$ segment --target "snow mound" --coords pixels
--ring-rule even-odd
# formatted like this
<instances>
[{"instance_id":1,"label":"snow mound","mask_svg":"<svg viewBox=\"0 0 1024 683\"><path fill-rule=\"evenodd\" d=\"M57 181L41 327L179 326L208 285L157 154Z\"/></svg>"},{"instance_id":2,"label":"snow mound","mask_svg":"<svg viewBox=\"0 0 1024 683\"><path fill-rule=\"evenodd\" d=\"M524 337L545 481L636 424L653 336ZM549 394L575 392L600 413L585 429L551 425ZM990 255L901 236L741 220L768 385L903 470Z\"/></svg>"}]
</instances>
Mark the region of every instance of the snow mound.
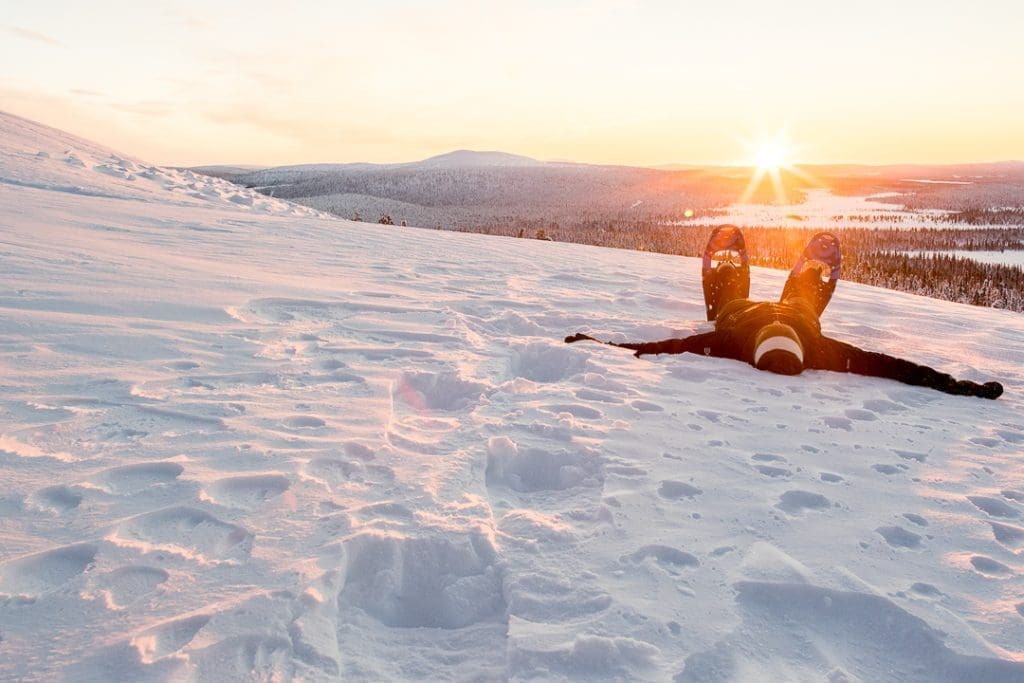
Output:
<instances>
[{"instance_id":1,"label":"snow mound","mask_svg":"<svg viewBox=\"0 0 1024 683\"><path fill-rule=\"evenodd\" d=\"M0 137L4 139L0 154L0 185L18 186L92 197L169 203L182 206L240 207L263 213L298 216L327 216L312 209L264 196L254 190L242 188L227 181L186 170L152 166L77 137L0 111Z\"/></svg>"}]
</instances>

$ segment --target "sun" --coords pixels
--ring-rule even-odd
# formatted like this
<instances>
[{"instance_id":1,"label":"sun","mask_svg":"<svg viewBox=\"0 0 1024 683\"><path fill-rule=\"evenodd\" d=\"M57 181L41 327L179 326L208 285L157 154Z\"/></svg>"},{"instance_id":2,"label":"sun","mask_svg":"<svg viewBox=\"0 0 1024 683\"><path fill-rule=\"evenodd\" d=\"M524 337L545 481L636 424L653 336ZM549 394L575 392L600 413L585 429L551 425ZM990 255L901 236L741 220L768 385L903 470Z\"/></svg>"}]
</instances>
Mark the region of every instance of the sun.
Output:
<instances>
[{"instance_id":1,"label":"sun","mask_svg":"<svg viewBox=\"0 0 1024 683\"><path fill-rule=\"evenodd\" d=\"M761 143L755 155L754 160L755 164L759 170L771 172L789 165L790 155L788 148L782 143L776 140L770 140Z\"/></svg>"},{"instance_id":2,"label":"sun","mask_svg":"<svg viewBox=\"0 0 1024 683\"><path fill-rule=\"evenodd\" d=\"M794 150L784 133L772 137L762 139L758 144L748 143L748 148L751 153L752 171L750 180L740 199L740 204L749 202L763 182L767 181L771 184L776 204L787 204L786 179L794 177L812 185L818 185L814 178L796 166Z\"/></svg>"}]
</instances>

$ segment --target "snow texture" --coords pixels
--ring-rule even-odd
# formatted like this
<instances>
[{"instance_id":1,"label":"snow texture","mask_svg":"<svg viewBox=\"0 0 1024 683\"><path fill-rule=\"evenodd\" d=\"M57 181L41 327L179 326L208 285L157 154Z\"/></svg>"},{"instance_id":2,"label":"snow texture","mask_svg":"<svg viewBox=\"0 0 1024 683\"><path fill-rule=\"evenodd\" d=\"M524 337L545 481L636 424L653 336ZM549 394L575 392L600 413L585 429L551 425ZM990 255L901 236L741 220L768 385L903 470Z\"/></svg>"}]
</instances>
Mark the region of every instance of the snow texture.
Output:
<instances>
[{"instance_id":1,"label":"snow texture","mask_svg":"<svg viewBox=\"0 0 1024 683\"><path fill-rule=\"evenodd\" d=\"M626 350L560 341L577 330L617 340L661 338L705 329L696 260L574 245L349 223L189 172L154 167L22 119L0 114L0 649L0 680L664 680L1024 681L1023 317L842 283L822 322L827 332L848 342L922 361L967 379L1004 381L1007 393L997 402L950 396L885 380L822 372L777 377L733 361L692 356L635 358ZM784 273L754 269L754 296L776 297Z\"/></svg>"}]
</instances>

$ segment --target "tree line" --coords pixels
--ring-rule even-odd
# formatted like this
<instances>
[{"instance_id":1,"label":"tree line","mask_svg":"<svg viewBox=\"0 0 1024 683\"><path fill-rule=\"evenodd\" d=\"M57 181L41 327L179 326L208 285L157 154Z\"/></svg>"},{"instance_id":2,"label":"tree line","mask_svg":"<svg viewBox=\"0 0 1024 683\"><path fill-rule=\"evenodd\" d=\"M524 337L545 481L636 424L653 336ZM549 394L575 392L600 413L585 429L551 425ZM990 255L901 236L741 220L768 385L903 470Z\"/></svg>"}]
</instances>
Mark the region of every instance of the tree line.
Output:
<instances>
[{"instance_id":1,"label":"tree line","mask_svg":"<svg viewBox=\"0 0 1024 683\"><path fill-rule=\"evenodd\" d=\"M968 258L926 252L1024 250L1024 227L995 229L878 229L848 228L838 231L843 247L843 279L955 302L1024 312L1024 269L1018 266L980 263ZM552 222L528 235L522 227L509 225L460 230L513 237L537 237L548 240L697 257L702 255L712 225L682 227L642 222L619 224L603 221L588 221L567 228ZM827 228L788 228L742 227L752 265L788 270L814 234Z\"/></svg>"}]
</instances>

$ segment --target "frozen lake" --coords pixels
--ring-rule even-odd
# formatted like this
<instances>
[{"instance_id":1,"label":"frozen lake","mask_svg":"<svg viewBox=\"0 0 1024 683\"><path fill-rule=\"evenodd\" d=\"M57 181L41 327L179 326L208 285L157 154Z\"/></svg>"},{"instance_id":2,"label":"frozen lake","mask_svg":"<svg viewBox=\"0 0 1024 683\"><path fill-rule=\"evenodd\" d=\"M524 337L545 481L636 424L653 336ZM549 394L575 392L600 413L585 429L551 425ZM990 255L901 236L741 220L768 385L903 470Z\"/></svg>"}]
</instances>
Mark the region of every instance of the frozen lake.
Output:
<instances>
[{"instance_id":1,"label":"frozen lake","mask_svg":"<svg viewBox=\"0 0 1024 683\"><path fill-rule=\"evenodd\" d=\"M938 254L970 259L984 264L1000 264L1024 268L1024 251L1018 250L992 251L949 250L951 251L924 251L908 252L908 254L916 256L921 255Z\"/></svg>"},{"instance_id":2,"label":"frozen lake","mask_svg":"<svg viewBox=\"0 0 1024 683\"><path fill-rule=\"evenodd\" d=\"M881 200L901 197L899 192L885 192L864 196L851 196L837 195L825 188L808 189L801 204L760 204L736 203L716 214L712 220L705 216L691 218L673 223L681 226L731 223L744 227L754 226L788 228L818 227L839 230L846 228L891 229L985 229L1011 226L988 224L981 225L953 222L946 218L952 211L933 209L908 210L904 204Z\"/></svg>"}]
</instances>

